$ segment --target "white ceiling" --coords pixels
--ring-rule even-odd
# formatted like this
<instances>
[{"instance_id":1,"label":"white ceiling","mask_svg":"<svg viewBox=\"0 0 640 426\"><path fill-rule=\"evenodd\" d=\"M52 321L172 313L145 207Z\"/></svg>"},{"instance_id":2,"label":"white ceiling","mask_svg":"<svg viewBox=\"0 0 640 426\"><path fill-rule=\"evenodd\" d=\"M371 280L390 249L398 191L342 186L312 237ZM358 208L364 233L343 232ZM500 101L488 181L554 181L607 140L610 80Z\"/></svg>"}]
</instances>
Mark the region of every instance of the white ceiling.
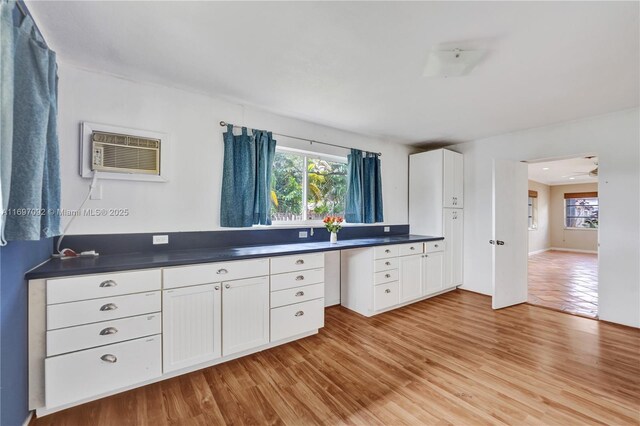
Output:
<instances>
[{"instance_id":1,"label":"white ceiling","mask_svg":"<svg viewBox=\"0 0 640 426\"><path fill-rule=\"evenodd\" d=\"M598 177L589 177L589 172L597 167L598 157L591 158L577 158L535 163L531 163L528 167L529 179L549 185L559 185L585 183L598 182Z\"/></svg>"},{"instance_id":2,"label":"white ceiling","mask_svg":"<svg viewBox=\"0 0 640 426\"><path fill-rule=\"evenodd\" d=\"M160 83L201 92L326 125L408 143L435 141L459 142L638 106L640 86L639 2L83 2L31 1L27 2L48 41L63 61L139 80ZM438 79L422 77L430 48L486 49L489 53L469 76Z\"/></svg>"}]
</instances>

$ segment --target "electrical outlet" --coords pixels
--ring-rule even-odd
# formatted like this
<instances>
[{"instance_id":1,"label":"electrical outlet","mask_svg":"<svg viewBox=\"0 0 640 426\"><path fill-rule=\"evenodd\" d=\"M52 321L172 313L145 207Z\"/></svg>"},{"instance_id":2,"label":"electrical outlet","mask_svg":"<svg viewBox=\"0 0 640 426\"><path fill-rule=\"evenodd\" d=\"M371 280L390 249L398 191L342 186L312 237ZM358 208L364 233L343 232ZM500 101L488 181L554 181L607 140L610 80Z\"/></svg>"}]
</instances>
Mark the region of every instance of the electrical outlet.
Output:
<instances>
[{"instance_id":1,"label":"electrical outlet","mask_svg":"<svg viewBox=\"0 0 640 426\"><path fill-rule=\"evenodd\" d=\"M169 236L167 235L154 235L153 238L153 243L154 245L163 244L168 244L169 242Z\"/></svg>"},{"instance_id":2,"label":"electrical outlet","mask_svg":"<svg viewBox=\"0 0 640 426\"><path fill-rule=\"evenodd\" d=\"M102 184L98 183L93 189L91 193L90 198L92 200L102 200L103 197Z\"/></svg>"},{"instance_id":3,"label":"electrical outlet","mask_svg":"<svg viewBox=\"0 0 640 426\"><path fill-rule=\"evenodd\" d=\"M308 236L308 232L306 231L300 231L299 234L299 238L307 238Z\"/></svg>"},{"instance_id":4,"label":"electrical outlet","mask_svg":"<svg viewBox=\"0 0 640 426\"><path fill-rule=\"evenodd\" d=\"M385 233L390 232L390 228L389 226L385 226L384 229L384 231Z\"/></svg>"}]
</instances>

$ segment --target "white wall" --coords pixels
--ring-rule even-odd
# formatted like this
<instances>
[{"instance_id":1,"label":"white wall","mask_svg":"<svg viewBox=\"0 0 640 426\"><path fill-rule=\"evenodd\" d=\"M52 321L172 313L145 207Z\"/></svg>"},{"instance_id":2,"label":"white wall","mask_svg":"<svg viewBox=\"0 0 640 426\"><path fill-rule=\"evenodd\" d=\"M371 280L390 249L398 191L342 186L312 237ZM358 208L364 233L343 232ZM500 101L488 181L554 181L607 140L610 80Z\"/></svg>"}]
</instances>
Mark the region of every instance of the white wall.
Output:
<instances>
[{"instance_id":1,"label":"white wall","mask_svg":"<svg viewBox=\"0 0 640 426\"><path fill-rule=\"evenodd\" d=\"M598 249L598 229L589 228L579 229L565 229L565 203L564 194L574 192L598 192L598 183L585 183L583 184L557 185L551 186L550 217L551 239L551 246L554 248L574 250L587 251L596 253Z\"/></svg>"},{"instance_id":2,"label":"white wall","mask_svg":"<svg viewBox=\"0 0 640 426\"><path fill-rule=\"evenodd\" d=\"M549 207L550 197L550 186L545 184L531 180L528 180L528 189L537 192L537 228L528 230L528 235L529 253L538 252L547 249L551 247L551 230L549 225L550 217Z\"/></svg>"},{"instance_id":3,"label":"white wall","mask_svg":"<svg viewBox=\"0 0 640 426\"><path fill-rule=\"evenodd\" d=\"M529 160L571 158L587 154L596 154L599 158L600 238L599 267L599 315L601 319L633 326L640 327L640 226L639 216L640 206L640 130L639 109L633 109L612 114L488 138L455 146L454 149L464 154L465 180L465 259L463 288L486 294L492 294L491 269L491 246L487 243L492 237L492 162L494 158L517 160Z\"/></svg>"},{"instance_id":4,"label":"white wall","mask_svg":"<svg viewBox=\"0 0 640 426\"><path fill-rule=\"evenodd\" d=\"M382 153L382 171L385 224L408 224L408 154L412 151L409 147L248 108L203 95L168 87L131 81L104 74L87 71L62 62L59 71L59 129L61 152L62 208L75 210L87 193L89 181L78 176L79 122L86 121L169 133L172 140L170 181L166 183L155 183L103 180L103 200L91 200L85 208L130 208L130 217L78 217L69 230L69 234L87 234L209 230L219 229L219 206L223 149L221 120L273 131ZM334 155L346 155L348 151L315 144L311 147L306 143L277 137L279 146L296 147Z\"/></svg>"}]
</instances>

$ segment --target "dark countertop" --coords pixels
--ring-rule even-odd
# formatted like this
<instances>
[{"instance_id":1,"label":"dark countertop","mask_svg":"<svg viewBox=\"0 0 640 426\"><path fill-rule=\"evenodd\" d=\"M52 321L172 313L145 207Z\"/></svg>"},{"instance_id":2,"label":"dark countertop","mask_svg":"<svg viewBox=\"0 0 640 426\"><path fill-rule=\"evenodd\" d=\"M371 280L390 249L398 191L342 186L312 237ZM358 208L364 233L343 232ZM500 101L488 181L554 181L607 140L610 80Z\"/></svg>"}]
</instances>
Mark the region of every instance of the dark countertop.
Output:
<instances>
[{"instance_id":1,"label":"dark countertop","mask_svg":"<svg viewBox=\"0 0 640 426\"><path fill-rule=\"evenodd\" d=\"M438 237L414 235L400 235L396 236L344 240L333 244L327 242L299 243L272 245L232 247L145 253L136 253L103 255L91 258L52 259L26 273L24 277L28 280L68 276L154 268L255 258L298 254L349 249L385 245L442 240L444 237Z\"/></svg>"}]
</instances>

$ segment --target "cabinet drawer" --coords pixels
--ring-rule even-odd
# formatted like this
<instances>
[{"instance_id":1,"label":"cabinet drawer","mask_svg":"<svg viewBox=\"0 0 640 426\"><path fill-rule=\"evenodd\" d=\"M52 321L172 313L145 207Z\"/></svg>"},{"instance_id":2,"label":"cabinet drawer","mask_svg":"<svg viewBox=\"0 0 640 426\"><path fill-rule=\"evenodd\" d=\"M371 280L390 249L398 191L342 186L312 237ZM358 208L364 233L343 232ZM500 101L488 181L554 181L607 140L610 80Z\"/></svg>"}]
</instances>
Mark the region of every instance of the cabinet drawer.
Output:
<instances>
[{"instance_id":1,"label":"cabinet drawer","mask_svg":"<svg viewBox=\"0 0 640 426\"><path fill-rule=\"evenodd\" d=\"M399 256L406 256L418 254L422 254L424 251L424 245L422 242L418 242L420 243L404 244L399 246Z\"/></svg>"},{"instance_id":2,"label":"cabinet drawer","mask_svg":"<svg viewBox=\"0 0 640 426\"><path fill-rule=\"evenodd\" d=\"M375 260L374 263L374 272L386 271L387 270L393 269L397 269L399 265L399 262L397 258L386 258L388 259L383 259Z\"/></svg>"},{"instance_id":3,"label":"cabinet drawer","mask_svg":"<svg viewBox=\"0 0 640 426\"><path fill-rule=\"evenodd\" d=\"M144 338L45 359L45 400L47 409L95 396L161 376L161 337L158 335Z\"/></svg>"},{"instance_id":4,"label":"cabinet drawer","mask_svg":"<svg viewBox=\"0 0 640 426\"><path fill-rule=\"evenodd\" d=\"M444 251L445 247L445 241L443 240L438 240L440 241L425 242L425 252L428 253L436 252L440 251Z\"/></svg>"},{"instance_id":5,"label":"cabinet drawer","mask_svg":"<svg viewBox=\"0 0 640 426\"><path fill-rule=\"evenodd\" d=\"M317 284L309 285L301 287L296 287L284 290L271 292L271 308L275 308L296 303L303 302L324 297L324 283Z\"/></svg>"},{"instance_id":6,"label":"cabinet drawer","mask_svg":"<svg viewBox=\"0 0 640 426\"><path fill-rule=\"evenodd\" d=\"M160 312L155 314L145 315L73 327L50 331L46 333L47 356L52 356L134 339L161 333L162 329Z\"/></svg>"},{"instance_id":7,"label":"cabinet drawer","mask_svg":"<svg viewBox=\"0 0 640 426\"><path fill-rule=\"evenodd\" d=\"M398 257L399 253L398 245L388 245L382 246L374 247L374 259L381 259L393 257Z\"/></svg>"},{"instance_id":8,"label":"cabinet drawer","mask_svg":"<svg viewBox=\"0 0 640 426\"><path fill-rule=\"evenodd\" d=\"M163 288L165 289L212 283L226 281L269 275L269 258L256 259L205 264L181 267L163 268Z\"/></svg>"},{"instance_id":9,"label":"cabinet drawer","mask_svg":"<svg viewBox=\"0 0 640 426\"><path fill-rule=\"evenodd\" d=\"M374 310L380 310L388 308L398 304L399 302L399 284L397 281L374 287Z\"/></svg>"},{"instance_id":10,"label":"cabinet drawer","mask_svg":"<svg viewBox=\"0 0 640 426\"><path fill-rule=\"evenodd\" d=\"M317 269L274 275L271 276L271 291L278 291L296 287L324 282L324 268L317 268Z\"/></svg>"},{"instance_id":11,"label":"cabinet drawer","mask_svg":"<svg viewBox=\"0 0 640 426\"><path fill-rule=\"evenodd\" d=\"M382 284L394 281L398 281L399 277L399 273L397 269L393 269L395 270L390 270L386 271L378 272L374 274L374 285Z\"/></svg>"},{"instance_id":12,"label":"cabinet drawer","mask_svg":"<svg viewBox=\"0 0 640 426\"><path fill-rule=\"evenodd\" d=\"M47 304L53 304L62 303L134 293L138 293L159 290L161 286L161 274L159 269L155 270L149 270L107 274L79 276L77 277L46 280Z\"/></svg>"},{"instance_id":13,"label":"cabinet drawer","mask_svg":"<svg viewBox=\"0 0 640 426\"><path fill-rule=\"evenodd\" d=\"M51 305L47 306L47 330L51 330L60 328L104 321L162 311L161 310L161 291L151 292L105 298L61 304Z\"/></svg>"},{"instance_id":14,"label":"cabinet drawer","mask_svg":"<svg viewBox=\"0 0 640 426\"><path fill-rule=\"evenodd\" d=\"M272 309L271 310L271 341L276 341L297 335L306 332L315 330L324 326L324 298L323 298Z\"/></svg>"},{"instance_id":15,"label":"cabinet drawer","mask_svg":"<svg viewBox=\"0 0 640 426\"><path fill-rule=\"evenodd\" d=\"M271 263L271 274L279 274L284 273L324 267L324 253L313 253L311 254L276 257L270 259Z\"/></svg>"}]
</instances>

